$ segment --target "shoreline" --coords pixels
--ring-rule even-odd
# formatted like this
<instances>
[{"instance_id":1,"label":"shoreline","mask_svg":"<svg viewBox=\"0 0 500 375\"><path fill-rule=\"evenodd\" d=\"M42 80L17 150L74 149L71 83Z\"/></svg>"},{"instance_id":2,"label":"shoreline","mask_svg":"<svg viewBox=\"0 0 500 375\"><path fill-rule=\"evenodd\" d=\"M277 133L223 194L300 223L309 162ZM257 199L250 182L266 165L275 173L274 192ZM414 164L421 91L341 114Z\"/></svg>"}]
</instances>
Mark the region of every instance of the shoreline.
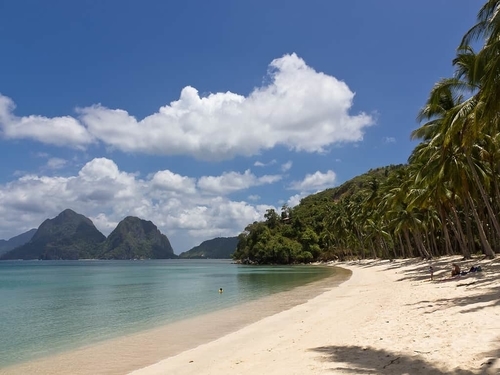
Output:
<instances>
[{"instance_id":1,"label":"shoreline","mask_svg":"<svg viewBox=\"0 0 500 375\"><path fill-rule=\"evenodd\" d=\"M123 374L152 365L164 359L213 341L266 317L291 308L296 305L304 303L325 291L335 287L350 275L349 271L338 269L334 274L290 290L274 294L238 305L203 315L183 320L133 334L124 336L54 355L6 367L0 369L0 375L10 375L23 373L50 374Z\"/></svg>"},{"instance_id":2,"label":"shoreline","mask_svg":"<svg viewBox=\"0 0 500 375\"><path fill-rule=\"evenodd\" d=\"M131 375L189 374L237 374L241 375L264 374L268 375L295 374L454 374L467 375L500 373L500 259L463 261L457 256L425 261L412 259L391 261L365 261L334 264L354 272L351 277L337 287L327 290L305 303L266 318L220 338L131 373ZM454 278L449 277L452 262L458 262L463 269L469 269L471 265L480 265L484 271ZM430 280L429 265L434 267L434 281Z\"/></svg>"}]
</instances>

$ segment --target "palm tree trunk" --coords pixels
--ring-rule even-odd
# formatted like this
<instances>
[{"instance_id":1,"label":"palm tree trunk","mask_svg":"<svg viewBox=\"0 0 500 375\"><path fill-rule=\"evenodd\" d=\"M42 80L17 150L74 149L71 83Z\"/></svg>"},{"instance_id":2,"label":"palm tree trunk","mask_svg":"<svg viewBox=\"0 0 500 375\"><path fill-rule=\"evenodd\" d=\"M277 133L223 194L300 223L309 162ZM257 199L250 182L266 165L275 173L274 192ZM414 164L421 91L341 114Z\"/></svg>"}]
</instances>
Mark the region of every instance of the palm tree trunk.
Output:
<instances>
[{"instance_id":1,"label":"palm tree trunk","mask_svg":"<svg viewBox=\"0 0 500 375\"><path fill-rule=\"evenodd\" d=\"M494 226L498 236L500 236L500 225L498 222L490 204L489 199L480 180L474 165L472 162L470 155L466 152L466 157L469 167L472 172L474 182L475 182L478 187L487 210L491 220Z\"/></svg>"},{"instance_id":2,"label":"palm tree trunk","mask_svg":"<svg viewBox=\"0 0 500 375\"><path fill-rule=\"evenodd\" d=\"M468 247L470 253L474 253L476 249L475 246L475 239L472 228L472 224L471 220L470 213L472 209L469 207L469 203L468 198L464 203L464 218L466 226L467 239L467 243Z\"/></svg>"},{"instance_id":3,"label":"palm tree trunk","mask_svg":"<svg viewBox=\"0 0 500 375\"><path fill-rule=\"evenodd\" d=\"M430 239L432 246L433 251L431 251L431 256L434 257L435 255L439 256L440 254L439 249L437 245L435 232L431 234Z\"/></svg>"},{"instance_id":4,"label":"palm tree trunk","mask_svg":"<svg viewBox=\"0 0 500 375\"><path fill-rule=\"evenodd\" d=\"M430 259L430 256L423 243L422 237L420 232L419 230L415 230L414 235L420 254L423 259Z\"/></svg>"},{"instance_id":5,"label":"palm tree trunk","mask_svg":"<svg viewBox=\"0 0 500 375\"><path fill-rule=\"evenodd\" d=\"M406 258L406 254L405 249L401 236L402 235L398 232L397 236L398 236L399 243L401 248L401 252L402 258Z\"/></svg>"},{"instance_id":6,"label":"palm tree trunk","mask_svg":"<svg viewBox=\"0 0 500 375\"><path fill-rule=\"evenodd\" d=\"M408 248L409 252L409 256L412 258L414 257L413 250L413 249L409 235L409 233L408 229L404 229L404 235Z\"/></svg>"},{"instance_id":7,"label":"palm tree trunk","mask_svg":"<svg viewBox=\"0 0 500 375\"><path fill-rule=\"evenodd\" d=\"M444 214L443 206L439 204L439 214L441 219L442 227L445 239L445 251L446 255L450 255L452 247L451 248L451 243L447 226L447 221Z\"/></svg>"},{"instance_id":8,"label":"palm tree trunk","mask_svg":"<svg viewBox=\"0 0 500 375\"><path fill-rule=\"evenodd\" d=\"M485 254L491 259L495 258L495 255L486 237L483 226L476 209L471 195L470 192L467 192L468 198L470 203L472 207L472 212L476 220L480 238L481 242L482 242Z\"/></svg>"},{"instance_id":9,"label":"palm tree trunk","mask_svg":"<svg viewBox=\"0 0 500 375\"><path fill-rule=\"evenodd\" d=\"M458 214L454 206L453 207L452 205L451 210L454 215L454 226L451 227L455 231L457 240L458 240L461 251L463 255L466 259L470 259L471 257L470 253L467 246L465 239L465 236L463 232Z\"/></svg>"}]
</instances>

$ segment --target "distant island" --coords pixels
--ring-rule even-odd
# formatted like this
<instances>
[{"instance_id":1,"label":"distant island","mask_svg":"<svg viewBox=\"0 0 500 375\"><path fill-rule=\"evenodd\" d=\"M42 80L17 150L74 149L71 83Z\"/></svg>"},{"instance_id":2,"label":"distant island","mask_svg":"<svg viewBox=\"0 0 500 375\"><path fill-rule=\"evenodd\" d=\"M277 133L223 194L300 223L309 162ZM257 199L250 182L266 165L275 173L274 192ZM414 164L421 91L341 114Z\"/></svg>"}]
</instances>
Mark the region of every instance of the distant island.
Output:
<instances>
[{"instance_id":1,"label":"distant island","mask_svg":"<svg viewBox=\"0 0 500 375\"><path fill-rule=\"evenodd\" d=\"M19 246L23 245L29 241L30 241L34 234L36 233L37 229L32 229L28 231L11 238L8 240L0 239L0 256L5 253Z\"/></svg>"},{"instance_id":2,"label":"distant island","mask_svg":"<svg viewBox=\"0 0 500 375\"><path fill-rule=\"evenodd\" d=\"M178 258L193 259L231 259L232 255L235 251L238 243L238 237L220 237L202 242L201 244L187 251L180 254Z\"/></svg>"},{"instance_id":3,"label":"distant island","mask_svg":"<svg viewBox=\"0 0 500 375\"><path fill-rule=\"evenodd\" d=\"M7 242L10 243L10 248L1 253L0 260L14 260L18 259L29 260L34 259L51 260L104 259L168 259L177 258L167 237L161 233L153 223L136 217L129 216L122 220L107 238L96 228L91 220L83 215L77 213L70 209L66 209L54 218L45 220L38 229L27 232L8 241L0 242L0 250L5 248Z\"/></svg>"}]
</instances>

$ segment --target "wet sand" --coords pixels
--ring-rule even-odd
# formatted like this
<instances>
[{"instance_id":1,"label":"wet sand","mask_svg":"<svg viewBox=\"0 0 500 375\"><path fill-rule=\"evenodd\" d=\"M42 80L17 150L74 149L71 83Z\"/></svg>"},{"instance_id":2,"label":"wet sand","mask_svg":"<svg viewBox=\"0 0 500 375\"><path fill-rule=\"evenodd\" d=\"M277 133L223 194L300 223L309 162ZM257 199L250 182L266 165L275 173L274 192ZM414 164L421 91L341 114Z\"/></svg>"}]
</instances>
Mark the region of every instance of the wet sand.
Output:
<instances>
[{"instance_id":1,"label":"wet sand","mask_svg":"<svg viewBox=\"0 0 500 375\"><path fill-rule=\"evenodd\" d=\"M228 334L260 320L304 303L326 291L335 287L350 276L351 272L340 268L333 276L280 293L275 294L250 302L197 317L184 320L153 329L91 345L78 349L25 363L4 368L0 368L0 375L38 374L43 375L71 374L75 375L100 374L123 374L152 365L162 360L218 339Z\"/></svg>"},{"instance_id":2,"label":"wet sand","mask_svg":"<svg viewBox=\"0 0 500 375\"><path fill-rule=\"evenodd\" d=\"M365 261L341 264L353 272L352 277L337 288L332 288L305 303L260 320L228 335L161 361L156 364L134 372L131 375L255 375L354 374L431 375L450 374L459 375L500 374L500 260L478 259L464 262L460 257L436 259L432 263L415 259L390 261ZM469 270L472 265L480 265L484 271L450 278L451 265L457 261L462 269ZM429 265L433 265L435 280L430 280Z\"/></svg>"}]
</instances>

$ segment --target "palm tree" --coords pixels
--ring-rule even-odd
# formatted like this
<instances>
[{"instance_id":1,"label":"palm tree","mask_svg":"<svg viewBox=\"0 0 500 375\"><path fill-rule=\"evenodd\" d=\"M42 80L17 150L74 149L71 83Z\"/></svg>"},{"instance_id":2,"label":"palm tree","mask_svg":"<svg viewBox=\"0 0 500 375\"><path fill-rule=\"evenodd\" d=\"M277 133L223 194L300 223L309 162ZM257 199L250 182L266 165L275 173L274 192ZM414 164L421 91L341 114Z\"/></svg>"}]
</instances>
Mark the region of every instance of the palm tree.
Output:
<instances>
[{"instance_id":1,"label":"palm tree","mask_svg":"<svg viewBox=\"0 0 500 375\"><path fill-rule=\"evenodd\" d=\"M472 42L479 39L483 39L483 45L477 56L476 66L481 66L483 70L481 74L476 77L481 83L481 88L478 94L480 100L483 104L480 112L477 117L477 125L481 127L498 126L500 98L500 87L499 83L500 73L500 0L488 0L480 10L477 16L477 22L464 36L461 43L460 48L466 48L470 46Z\"/></svg>"}]
</instances>

